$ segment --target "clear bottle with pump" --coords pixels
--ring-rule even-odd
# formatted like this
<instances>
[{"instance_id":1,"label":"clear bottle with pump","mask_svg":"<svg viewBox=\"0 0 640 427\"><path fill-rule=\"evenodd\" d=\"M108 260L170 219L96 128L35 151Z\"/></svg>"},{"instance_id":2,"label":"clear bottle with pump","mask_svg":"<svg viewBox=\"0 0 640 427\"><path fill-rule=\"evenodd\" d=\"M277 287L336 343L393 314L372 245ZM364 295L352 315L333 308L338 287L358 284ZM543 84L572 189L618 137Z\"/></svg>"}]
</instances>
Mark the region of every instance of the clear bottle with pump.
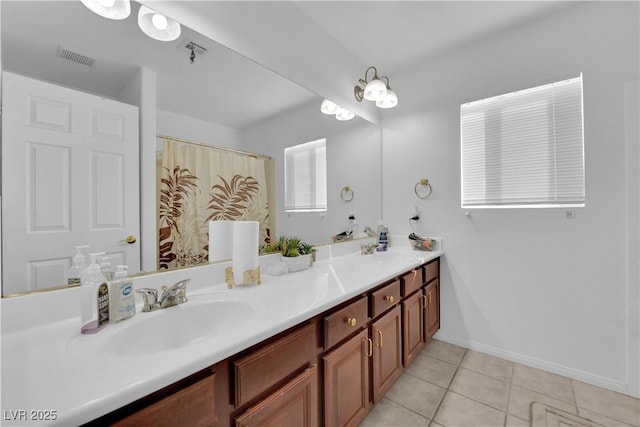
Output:
<instances>
[{"instance_id":1,"label":"clear bottle with pump","mask_svg":"<svg viewBox=\"0 0 640 427\"><path fill-rule=\"evenodd\" d=\"M375 250L379 252L383 251L387 251L389 244L388 233L388 229L384 225L381 219L378 223L376 235L378 240L378 246Z\"/></svg>"},{"instance_id":2,"label":"clear bottle with pump","mask_svg":"<svg viewBox=\"0 0 640 427\"><path fill-rule=\"evenodd\" d=\"M96 262L96 256L101 255L97 253L90 254L91 263L87 269L86 277L81 286L81 334L92 334L97 332L103 328L108 322L109 318L109 289L106 280L100 270L100 266Z\"/></svg>"},{"instance_id":3,"label":"clear bottle with pump","mask_svg":"<svg viewBox=\"0 0 640 427\"><path fill-rule=\"evenodd\" d=\"M104 276L107 282L108 281L109 282L115 279L115 271L112 269L110 261L108 256L104 256L106 254L103 252L99 255L104 255L100 257L98 262L100 266L101 272Z\"/></svg>"},{"instance_id":4,"label":"clear bottle with pump","mask_svg":"<svg viewBox=\"0 0 640 427\"><path fill-rule=\"evenodd\" d=\"M79 285L82 283L82 279L86 272L87 265L86 264L85 257L82 251L90 247L87 245L78 245L80 246L75 246L77 254L73 258L73 263L71 267L67 272L67 286Z\"/></svg>"},{"instance_id":5,"label":"clear bottle with pump","mask_svg":"<svg viewBox=\"0 0 640 427\"><path fill-rule=\"evenodd\" d=\"M135 309L135 298L133 290L133 285L131 279L127 277L127 265L118 265L114 280L110 284L109 294L111 299L109 304L110 310L110 322L118 322L134 316L136 312Z\"/></svg>"}]
</instances>

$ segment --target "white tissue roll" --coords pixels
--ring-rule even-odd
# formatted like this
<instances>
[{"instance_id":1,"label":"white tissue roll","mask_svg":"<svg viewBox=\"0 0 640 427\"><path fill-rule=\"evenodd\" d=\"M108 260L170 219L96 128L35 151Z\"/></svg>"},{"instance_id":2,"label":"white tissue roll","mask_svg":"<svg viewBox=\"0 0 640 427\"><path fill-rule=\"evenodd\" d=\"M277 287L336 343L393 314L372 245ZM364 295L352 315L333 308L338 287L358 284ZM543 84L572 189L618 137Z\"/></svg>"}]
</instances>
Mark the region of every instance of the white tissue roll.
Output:
<instances>
[{"instance_id":1,"label":"white tissue roll","mask_svg":"<svg viewBox=\"0 0 640 427\"><path fill-rule=\"evenodd\" d=\"M233 225L235 221L223 220L209 221L209 262L232 259L233 255Z\"/></svg>"},{"instance_id":2,"label":"white tissue roll","mask_svg":"<svg viewBox=\"0 0 640 427\"><path fill-rule=\"evenodd\" d=\"M259 222L255 221L234 221L233 228L233 249L232 264L234 276L234 280L236 284L244 284L244 280L243 276L245 271L257 269L259 264L258 252L259 232Z\"/></svg>"}]
</instances>

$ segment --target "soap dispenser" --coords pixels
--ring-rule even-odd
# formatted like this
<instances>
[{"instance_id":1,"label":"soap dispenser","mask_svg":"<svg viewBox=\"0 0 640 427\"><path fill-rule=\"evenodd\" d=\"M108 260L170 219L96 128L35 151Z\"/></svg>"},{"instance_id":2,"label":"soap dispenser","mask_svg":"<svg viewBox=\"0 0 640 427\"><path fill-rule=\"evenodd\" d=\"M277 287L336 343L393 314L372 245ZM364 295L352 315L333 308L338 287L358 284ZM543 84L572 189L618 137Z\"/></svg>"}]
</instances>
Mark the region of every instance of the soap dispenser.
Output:
<instances>
[{"instance_id":1,"label":"soap dispenser","mask_svg":"<svg viewBox=\"0 0 640 427\"><path fill-rule=\"evenodd\" d=\"M384 225L382 220L378 221L377 232L378 246L375 250L379 252L383 251L387 251L389 244L388 233L388 229Z\"/></svg>"},{"instance_id":2,"label":"soap dispenser","mask_svg":"<svg viewBox=\"0 0 640 427\"><path fill-rule=\"evenodd\" d=\"M89 254L91 263L87 269L86 277L84 281L81 285L81 334L92 334L97 332L103 328L107 323L109 319L109 291L108 286L104 277L100 270L100 266L96 262L96 258L100 253Z\"/></svg>"},{"instance_id":3,"label":"soap dispenser","mask_svg":"<svg viewBox=\"0 0 640 427\"><path fill-rule=\"evenodd\" d=\"M82 251L86 248L90 247L87 245L78 245L80 246L75 246L77 254L73 258L73 262L72 267L68 270L67 275L67 286L80 285L82 282L82 278L86 273L86 266L85 257Z\"/></svg>"},{"instance_id":4,"label":"soap dispenser","mask_svg":"<svg viewBox=\"0 0 640 427\"><path fill-rule=\"evenodd\" d=\"M109 260L108 256L102 256L99 261L101 272L104 276L107 282L111 281L115 279L115 271L111 268L111 264ZM99 255L105 255L104 251Z\"/></svg>"},{"instance_id":5,"label":"soap dispenser","mask_svg":"<svg viewBox=\"0 0 640 427\"><path fill-rule=\"evenodd\" d=\"M109 304L110 310L110 322L118 322L134 316L136 312L135 309L135 297L133 291L133 284L130 278L127 277L127 265L118 265L114 280L110 284L109 294L111 299Z\"/></svg>"}]
</instances>

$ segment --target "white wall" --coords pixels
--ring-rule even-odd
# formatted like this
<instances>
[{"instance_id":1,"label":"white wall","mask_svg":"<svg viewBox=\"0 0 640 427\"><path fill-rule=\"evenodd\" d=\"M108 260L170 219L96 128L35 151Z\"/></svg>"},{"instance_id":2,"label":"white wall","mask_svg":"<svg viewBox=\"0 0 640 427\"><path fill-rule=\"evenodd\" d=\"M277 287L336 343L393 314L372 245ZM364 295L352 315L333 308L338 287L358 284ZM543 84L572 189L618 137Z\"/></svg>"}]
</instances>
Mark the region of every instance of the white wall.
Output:
<instances>
[{"instance_id":1,"label":"white wall","mask_svg":"<svg viewBox=\"0 0 640 427\"><path fill-rule=\"evenodd\" d=\"M360 119L355 119L345 122L339 122L332 116L325 115L320 112L320 100L300 108L244 130L243 137L245 150L268 155L275 159L276 179L276 234L281 235L296 235L316 244L331 242L331 236L350 228L349 213L350 209L356 209L356 215L361 231L366 224L374 229L380 217L381 193L380 170L380 131L378 127ZM328 175L327 182L327 195L328 211L322 216L318 213L285 213L284 208L284 148L326 137ZM341 189L347 185L352 187L354 195L353 202L345 203L340 197Z\"/></svg>"},{"instance_id":2,"label":"white wall","mask_svg":"<svg viewBox=\"0 0 640 427\"><path fill-rule=\"evenodd\" d=\"M242 141L242 132L237 129L198 119L165 110L157 109L157 134L204 143L211 145L221 146L229 148L240 148Z\"/></svg>"},{"instance_id":3,"label":"white wall","mask_svg":"<svg viewBox=\"0 0 640 427\"><path fill-rule=\"evenodd\" d=\"M407 211L417 204L424 212L418 231L444 237L445 256L442 265L442 327L439 338L638 396L638 284L631 273L638 271L638 258L627 258L638 239L638 184L626 180L638 176L637 139L625 141L625 82L638 78L639 50L638 3L585 2L546 19L449 54L392 76L401 104L383 115L383 217L393 230L408 234ZM575 219L566 219L564 209L473 210L469 219L460 205L459 104L557 80L583 71L586 168L586 208L574 209ZM429 178L434 190L431 199L418 200L412 191L419 178ZM635 147L635 158L625 159L625 151ZM627 95L637 100L638 94L627 90ZM630 167L637 172L624 173Z\"/></svg>"}]
</instances>

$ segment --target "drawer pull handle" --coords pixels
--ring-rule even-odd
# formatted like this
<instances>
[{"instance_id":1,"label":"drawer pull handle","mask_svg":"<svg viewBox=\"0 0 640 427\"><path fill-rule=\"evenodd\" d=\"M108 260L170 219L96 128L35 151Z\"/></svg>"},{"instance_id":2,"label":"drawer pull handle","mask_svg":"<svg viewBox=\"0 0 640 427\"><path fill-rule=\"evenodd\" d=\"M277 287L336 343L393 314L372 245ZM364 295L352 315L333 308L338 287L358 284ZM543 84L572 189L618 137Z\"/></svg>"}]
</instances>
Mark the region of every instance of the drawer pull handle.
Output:
<instances>
[{"instance_id":1,"label":"drawer pull handle","mask_svg":"<svg viewBox=\"0 0 640 427\"><path fill-rule=\"evenodd\" d=\"M349 326L356 326L357 322L356 318L348 318L347 317L346 322Z\"/></svg>"},{"instance_id":2,"label":"drawer pull handle","mask_svg":"<svg viewBox=\"0 0 640 427\"><path fill-rule=\"evenodd\" d=\"M378 330L377 331L379 339L379 347L382 348L383 346L383 344L382 331Z\"/></svg>"},{"instance_id":3,"label":"drawer pull handle","mask_svg":"<svg viewBox=\"0 0 640 427\"><path fill-rule=\"evenodd\" d=\"M394 297L392 296L385 296L384 295L383 300L390 302L388 303L393 303L394 301Z\"/></svg>"}]
</instances>

